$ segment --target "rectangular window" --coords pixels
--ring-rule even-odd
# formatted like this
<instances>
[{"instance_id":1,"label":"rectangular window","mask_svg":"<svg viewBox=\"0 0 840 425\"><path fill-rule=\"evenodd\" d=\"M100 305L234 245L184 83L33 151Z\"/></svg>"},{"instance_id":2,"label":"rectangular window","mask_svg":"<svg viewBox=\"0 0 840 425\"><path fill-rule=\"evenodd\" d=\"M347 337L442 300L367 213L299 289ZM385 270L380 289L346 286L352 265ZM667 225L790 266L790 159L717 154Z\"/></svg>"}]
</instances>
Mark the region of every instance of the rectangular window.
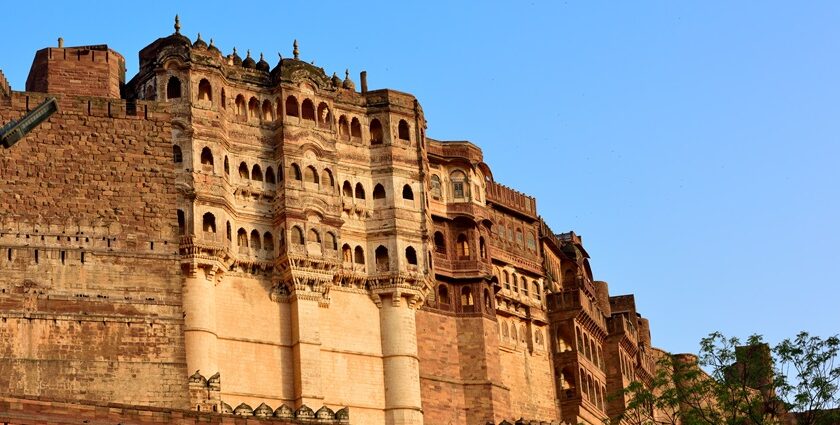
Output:
<instances>
[{"instance_id":1,"label":"rectangular window","mask_svg":"<svg viewBox=\"0 0 840 425\"><path fill-rule=\"evenodd\" d=\"M453 189L454 197L457 198L464 198L464 187L463 182L454 182L453 185Z\"/></svg>"}]
</instances>

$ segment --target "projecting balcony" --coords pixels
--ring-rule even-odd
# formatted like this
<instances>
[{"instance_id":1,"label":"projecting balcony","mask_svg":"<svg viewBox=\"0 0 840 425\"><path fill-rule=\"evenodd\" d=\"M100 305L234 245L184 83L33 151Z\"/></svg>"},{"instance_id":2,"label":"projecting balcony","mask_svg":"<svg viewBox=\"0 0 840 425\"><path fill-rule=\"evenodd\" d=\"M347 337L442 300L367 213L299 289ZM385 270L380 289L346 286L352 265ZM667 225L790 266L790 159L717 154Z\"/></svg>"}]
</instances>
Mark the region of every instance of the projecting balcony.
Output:
<instances>
[{"instance_id":1,"label":"projecting balcony","mask_svg":"<svg viewBox=\"0 0 840 425\"><path fill-rule=\"evenodd\" d=\"M457 278L480 277L486 276L492 274L491 266L482 260L466 259L451 260L444 254L435 251L433 258L434 269L436 273L446 275Z\"/></svg>"},{"instance_id":2,"label":"projecting balcony","mask_svg":"<svg viewBox=\"0 0 840 425\"><path fill-rule=\"evenodd\" d=\"M589 299L585 292L579 289L573 289L549 294L547 300L547 305L550 312L567 312L582 311L586 313L588 317L600 327L605 330L607 329L607 324L600 309L596 308L593 301Z\"/></svg>"}]
</instances>

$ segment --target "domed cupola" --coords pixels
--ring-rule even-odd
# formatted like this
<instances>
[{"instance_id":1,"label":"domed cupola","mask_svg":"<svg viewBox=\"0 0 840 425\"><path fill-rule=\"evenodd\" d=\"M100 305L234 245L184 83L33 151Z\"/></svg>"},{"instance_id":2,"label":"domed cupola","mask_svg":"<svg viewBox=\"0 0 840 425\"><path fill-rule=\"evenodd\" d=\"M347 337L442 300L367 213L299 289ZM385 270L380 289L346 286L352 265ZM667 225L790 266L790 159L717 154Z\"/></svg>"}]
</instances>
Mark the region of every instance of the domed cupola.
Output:
<instances>
[{"instance_id":1,"label":"domed cupola","mask_svg":"<svg viewBox=\"0 0 840 425\"><path fill-rule=\"evenodd\" d=\"M246 59L242 62L242 67L245 68L249 69L253 69L256 67L256 63L250 54L250 50L248 50L246 55Z\"/></svg>"},{"instance_id":2,"label":"domed cupola","mask_svg":"<svg viewBox=\"0 0 840 425\"><path fill-rule=\"evenodd\" d=\"M230 57L232 59L233 65L238 66L242 66L243 62L241 58L238 54L236 49L234 46L233 51L233 52Z\"/></svg>"},{"instance_id":3,"label":"domed cupola","mask_svg":"<svg viewBox=\"0 0 840 425\"><path fill-rule=\"evenodd\" d=\"M345 79L343 82L343 88L346 89L355 91L355 83L350 79L349 74L349 69L347 69L345 73Z\"/></svg>"},{"instance_id":4,"label":"domed cupola","mask_svg":"<svg viewBox=\"0 0 840 425\"><path fill-rule=\"evenodd\" d=\"M261 52L259 63L258 61L255 68L261 71L268 72L270 71L270 67L269 63L265 60L263 55Z\"/></svg>"},{"instance_id":5,"label":"domed cupola","mask_svg":"<svg viewBox=\"0 0 840 425\"><path fill-rule=\"evenodd\" d=\"M208 47L206 43L202 39L200 33L198 33L196 41L193 43L192 47L196 49L205 49Z\"/></svg>"},{"instance_id":6,"label":"domed cupola","mask_svg":"<svg viewBox=\"0 0 840 425\"><path fill-rule=\"evenodd\" d=\"M221 51L214 45L214 42L212 38L210 39L210 43L208 47L208 50L216 53L220 55L221 55Z\"/></svg>"}]
</instances>

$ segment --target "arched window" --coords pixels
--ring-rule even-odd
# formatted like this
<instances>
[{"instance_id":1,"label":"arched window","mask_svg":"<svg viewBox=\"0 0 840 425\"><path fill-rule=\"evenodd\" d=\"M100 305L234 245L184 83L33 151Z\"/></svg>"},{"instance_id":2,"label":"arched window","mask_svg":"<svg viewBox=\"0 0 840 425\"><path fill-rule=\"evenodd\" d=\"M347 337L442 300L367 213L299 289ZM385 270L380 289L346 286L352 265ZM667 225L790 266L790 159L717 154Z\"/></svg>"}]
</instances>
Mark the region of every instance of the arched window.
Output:
<instances>
[{"instance_id":1,"label":"arched window","mask_svg":"<svg viewBox=\"0 0 840 425\"><path fill-rule=\"evenodd\" d=\"M319 179L318 174L316 170L312 165L306 167L304 171L304 181L308 183L320 184L319 183Z\"/></svg>"},{"instance_id":2,"label":"arched window","mask_svg":"<svg viewBox=\"0 0 840 425\"><path fill-rule=\"evenodd\" d=\"M384 187L380 184L376 184L376 185L373 192L373 198L374 200L381 199L385 199L386 195Z\"/></svg>"},{"instance_id":3,"label":"arched window","mask_svg":"<svg viewBox=\"0 0 840 425\"><path fill-rule=\"evenodd\" d=\"M339 119L338 124L338 129L339 137L345 140L349 140L350 136L350 131L349 124L347 120L346 116L342 115Z\"/></svg>"},{"instance_id":4,"label":"arched window","mask_svg":"<svg viewBox=\"0 0 840 425\"><path fill-rule=\"evenodd\" d=\"M302 119L307 120L316 121L315 110L313 102L309 99L304 99L301 106L301 115Z\"/></svg>"},{"instance_id":5,"label":"arched window","mask_svg":"<svg viewBox=\"0 0 840 425\"><path fill-rule=\"evenodd\" d=\"M534 295L537 300L542 300L541 289L538 281L534 280L536 281L533 281L533 291Z\"/></svg>"},{"instance_id":6,"label":"arched window","mask_svg":"<svg viewBox=\"0 0 840 425\"><path fill-rule=\"evenodd\" d=\"M510 331L511 338L514 343L514 344L518 342L518 337L515 324L511 324Z\"/></svg>"},{"instance_id":7,"label":"arched window","mask_svg":"<svg viewBox=\"0 0 840 425\"><path fill-rule=\"evenodd\" d=\"M263 175L261 169L261 168L258 164L254 164L251 174L251 179L257 181L263 181Z\"/></svg>"},{"instance_id":8,"label":"arched window","mask_svg":"<svg viewBox=\"0 0 840 425\"><path fill-rule=\"evenodd\" d=\"M492 298L491 298L489 290L485 288L483 292L485 309L488 313L492 311Z\"/></svg>"},{"instance_id":9,"label":"arched window","mask_svg":"<svg viewBox=\"0 0 840 425\"><path fill-rule=\"evenodd\" d=\"M486 250L485 241L483 237L479 237L479 253L481 258L487 258L487 254Z\"/></svg>"},{"instance_id":10,"label":"arched window","mask_svg":"<svg viewBox=\"0 0 840 425\"><path fill-rule=\"evenodd\" d=\"M403 188L402 193L402 198L406 200L414 200L414 197L413 192L410 185L406 184Z\"/></svg>"},{"instance_id":11,"label":"arched window","mask_svg":"<svg viewBox=\"0 0 840 425\"><path fill-rule=\"evenodd\" d=\"M398 135L399 139L406 141L410 141L410 136L409 127L408 123L404 120L400 120L398 126Z\"/></svg>"},{"instance_id":12,"label":"arched window","mask_svg":"<svg viewBox=\"0 0 840 425\"><path fill-rule=\"evenodd\" d=\"M512 287L513 291L517 293L519 292L519 283L518 276L514 273L511 274L511 279Z\"/></svg>"},{"instance_id":13,"label":"arched window","mask_svg":"<svg viewBox=\"0 0 840 425\"><path fill-rule=\"evenodd\" d=\"M536 251L536 244L535 237L532 231L527 234L526 241L526 248L531 251Z\"/></svg>"},{"instance_id":14,"label":"arched window","mask_svg":"<svg viewBox=\"0 0 840 425\"><path fill-rule=\"evenodd\" d=\"M364 252L363 248L360 246L356 246L354 250L354 263L359 264L363 265L365 263Z\"/></svg>"},{"instance_id":15,"label":"arched window","mask_svg":"<svg viewBox=\"0 0 840 425\"><path fill-rule=\"evenodd\" d=\"M263 248L268 251L273 252L274 250L274 242L273 235L269 232L265 232L263 236Z\"/></svg>"},{"instance_id":16,"label":"arched window","mask_svg":"<svg viewBox=\"0 0 840 425\"><path fill-rule=\"evenodd\" d=\"M301 173L299 166L295 163L291 163L291 170L292 178L299 181L302 180Z\"/></svg>"},{"instance_id":17,"label":"arched window","mask_svg":"<svg viewBox=\"0 0 840 425\"><path fill-rule=\"evenodd\" d=\"M247 118L247 107L244 95L239 94L235 99L236 115L242 118Z\"/></svg>"},{"instance_id":18,"label":"arched window","mask_svg":"<svg viewBox=\"0 0 840 425\"><path fill-rule=\"evenodd\" d=\"M200 163L207 169L211 170L214 163L213 156L211 151L208 147L204 147L201 152L200 157Z\"/></svg>"},{"instance_id":19,"label":"arched window","mask_svg":"<svg viewBox=\"0 0 840 425\"><path fill-rule=\"evenodd\" d=\"M239 170L239 177L243 179L249 179L249 172L247 164L245 162L241 162L241 163L238 170Z\"/></svg>"},{"instance_id":20,"label":"arched window","mask_svg":"<svg viewBox=\"0 0 840 425\"><path fill-rule=\"evenodd\" d=\"M511 289L510 282L510 277L508 272L507 271L503 271L503 278L504 288L509 290Z\"/></svg>"},{"instance_id":21,"label":"arched window","mask_svg":"<svg viewBox=\"0 0 840 425\"><path fill-rule=\"evenodd\" d=\"M332 118L330 111L327 104L322 102L318 105L317 114L317 118L319 127L324 128L329 128Z\"/></svg>"},{"instance_id":22,"label":"arched window","mask_svg":"<svg viewBox=\"0 0 840 425\"><path fill-rule=\"evenodd\" d=\"M307 242L320 244L321 240L320 235L317 230L313 229L310 229L307 233Z\"/></svg>"},{"instance_id":23,"label":"arched window","mask_svg":"<svg viewBox=\"0 0 840 425\"><path fill-rule=\"evenodd\" d=\"M434 200L439 200L442 198L441 187L441 181L439 175L431 175L431 194Z\"/></svg>"},{"instance_id":24,"label":"arched window","mask_svg":"<svg viewBox=\"0 0 840 425\"><path fill-rule=\"evenodd\" d=\"M295 117L299 117L298 102L295 96L288 96L285 102L285 111L287 116Z\"/></svg>"},{"instance_id":25,"label":"arched window","mask_svg":"<svg viewBox=\"0 0 840 425\"><path fill-rule=\"evenodd\" d=\"M249 118L259 120L261 116L260 111L260 103L256 97L251 97L248 104Z\"/></svg>"},{"instance_id":26,"label":"arched window","mask_svg":"<svg viewBox=\"0 0 840 425\"><path fill-rule=\"evenodd\" d=\"M456 169L450 176L452 187L452 194L453 198L458 199L463 199L467 198L468 194L469 184L467 181L466 176L462 171Z\"/></svg>"},{"instance_id":27,"label":"arched window","mask_svg":"<svg viewBox=\"0 0 840 425\"><path fill-rule=\"evenodd\" d=\"M418 265L416 252L414 248L409 246L405 250L405 256L408 264L413 265Z\"/></svg>"},{"instance_id":28,"label":"arched window","mask_svg":"<svg viewBox=\"0 0 840 425\"><path fill-rule=\"evenodd\" d=\"M232 230L231 225L229 221L227 221L226 224L226 239L229 241L233 240L232 239Z\"/></svg>"},{"instance_id":29,"label":"arched window","mask_svg":"<svg viewBox=\"0 0 840 425\"><path fill-rule=\"evenodd\" d=\"M528 288L529 286L527 280L525 276L521 276L521 285L522 293L526 296L528 296L528 292L529 292Z\"/></svg>"},{"instance_id":30,"label":"arched window","mask_svg":"<svg viewBox=\"0 0 840 425\"><path fill-rule=\"evenodd\" d=\"M270 100L264 100L262 108L262 118L264 122L269 122L274 121L274 106Z\"/></svg>"},{"instance_id":31,"label":"arched window","mask_svg":"<svg viewBox=\"0 0 840 425\"><path fill-rule=\"evenodd\" d=\"M183 161L183 156L181 148L177 145L173 145L172 149L173 151L173 159L175 163L182 163Z\"/></svg>"},{"instance_id":32,"label":"arched window","mask_svg":"<svg viewBox=\"0 0 840 425\"><path fill-rule=\"evenodd\" d=\"M180 98L182 94L181 93L181 83L179 79L175 76L171 76L168 81L167 86L167 99L173 99Z\"/></svg>"},{"instance_id":33,"label":"arched window","mask_svg":"<svg viewBox=\"0 0 840 425\"><path fill-rule=\"evenodd\" d=\"M198 100L203 101L212 101L212 93L211 86L210 82L206 79L201 79L198 86Z\"/></svg>"},{"instance_id":34,"label":"arched window","mask_svg":"<svg viewBox=\"0 0 840 425\"><path fill-rule=\"evenodd\" d=\"M370 140L371 145L378 145L383 143L383 132L382 125L378 119L374 118L370 124L370 132L371 142Z\"/></svg>"},{"instance_id":35,"label":"arched window","mask_svg":"<svg viewBox=\"0 0 840 425\"><path fill-rule=\"evenodd\" d=\"M469 243L467 237L464 233L458 235L456 242L456 246L459 257L470 257L470 250Z\"/></svg>"},{"instance_id":36,"label":"arched window","mask_svg":"<svg viewBox=\"0 0 840 425\"><path fill-rule=\"evenodd\" d=\"M178 230L178 234L183 236L186 232L186 222L185 215L184 211L179 209L178 211L177 209Z\"/></svg>"},{"instance_id":37,"label":"arched window","mask_svg":"<svg viewBox=\"0 0 840 425\"><path fill-rule=\"evenodd\" d=\"M237 245L240 247L248 247L248 238L247 231L243 228L239 228L237 234Z\"/></svg>"},{"instance_id":38,"label":"arched window","mask_svg":"<svg viewBox=\"0 0 840 425\"><path fill-rule=\"evenodd\" d=\"M204 232L209 232L216 233L216 226L215 217L211 212L206 212L203 216L202 223L202 227Z\"/></svg>"},{"instance_id":39,"label":"arched window","mask_svg":"<svg viewBox=\"0 0 840 425\"><path fill-rule=\"evenodd\" d=\"M352 250L349 244L344 244L342 247L342 256L343 262L348 263L352 263L353 258L352 257Z\"/></svg>"},{"instance_id":40,"label":"arched window","mask_svg":"<svg viewBox=\"0 0 840 425\"><path fill-rule=\"evenodd\" d=\"M262 244L261 243L260 233L259 233L256 229L251 231L250 238L250 245L252 249L257 250L261 249Z\"/></svg>"},{"instance_id":41,"label":"arched window","mask_svg":"<svg viewBox=\"0 0 840 425\"><path fill-rule=\"evenodd\" d=\"M266 183L273 184L277 183L276 182L275 175L272 167L270 166L266 168L265 179Z\"/></svg>"},{"instance_id":42,"label":"arched window","mask_svg":"<svg viewBox=\"0 0 840 425\"><path fill-rule=\"evenodd\" d=\"M461 306L474 306L474 301L471 289L468 285L461 288Z\"/></svg>"},{"instance_id":43,"label":"arched window","mask_svg":"<svg viewBox=\"0 0 840 425\"><path fill-rule=\"evenodd\" d=\"M355 191L355 198L360 199L365 199L365 192L364 188L360 182L356 184Z\"/></svg>"},{"instance_id":44,"label":"arched window","mask_svg":"<svg viewBox=\"0 0 840 425\"><path fill-rule=\"evenodd\" d=\"M515 232L516 238L516 242L521 248L523 245L523 234L521 229L520 228L516 228Z\"/></svg>"},{"instance_id":45,"label":"arched window","mask_svg":"<svg viewBox=\"0 0 840 425\"><path fill-rule=\"evenodd\" d=\"M390 267L390 262L387 248L381 245L375 249L375 255L376 271L379 272L389 271Z\"/></svg>"},{"instance_id":46,"label":"arched window","mask_svg":"<svg viewBox=\"0 0 840 425\"><path fill-rule=\"evenodd\" d=\"M332 173L327 167L323 171L322 176L322 180L325 186L327 186L332 190L334 190L335 186L335 184Z\"/></svg>"},{"instance_id":47,"label":"arched window","mask_svg":"<svg viewBox=\"0 0 840 425\"><path fill-rule=\"evenodd\" d=\"M451 300L449 294L448 288L446 284L440 284L438 287L438 297L439 303L447 305L451 303Z\"/></svg>"},{"instance_id":48,"label":"arched window","mask_svg":"<svg viewBox=\"0 0 840 425\"><path fill-rule=\"evenodd\" d=\"M303 233L300 227L298 226L293 226L291 230L291 242L294 244L303 245L305 242Z\"/></svg>"},{"instance_id":49,"label":"arched window","mask_svg":"<svg viewBox=\"0 0 840 425\"><path fill-rule=\"evenodd\" d=\"M337 239L334 233L330 232L327 232L327 241L326 239L327 248L333 250L337 250L338 248L338 244Z\"/></svg>"},{"instance_id":50,"label":"arched window","mask_svg":"<svg viewBox=\"0 0 840 425\"><path fill-rule=\"evenodd\" d=\"M344 181L342 189L342 193L345 198L352 198L353 196L353 191L351 183L348 181Z\"/></svg>"},{"instance_id":51,"label":"arched window","mask_svg":"<svg viewBox=\"0 0 840 425\"><path fill-rule=\"evenodd\" d=\"M227 156L225 156L224 159L224 166L223 164L224 169L224 173L227 175L229 175L229 161Z\"/></svg>"},{"instance_id":52,"label":"arched window","mask_svg":"<svg viewBox=\"0 0 840 425\"><path fill-rule=\"evenodd\" d=\"M224 88L222 88L220 94L220 102L223 109L226 109L226 94Z\"/></svg>"},{"instance_id":53,"label":"arched window","mask_svg":"<svg viewBox=\"0 0 840 425\"><path fill-rule=\"evenodd\" d=\"M350 133L351 137L356 138L360 138L362 137L361 130L361 126L360 122L357 118L353 117L351 121L350 128Z\"/></svg>"},{"instance_id":54,"label":"arched window","mask_svg":"<svg viewBox=\"0 0 840 425\"><path fill-rule=\"evenodd\" d=\"M435 252L442 254L446 254L446 246L444 237L442 232L436 231L434 234L434 238Z\"/></svg>"}]
</instances>

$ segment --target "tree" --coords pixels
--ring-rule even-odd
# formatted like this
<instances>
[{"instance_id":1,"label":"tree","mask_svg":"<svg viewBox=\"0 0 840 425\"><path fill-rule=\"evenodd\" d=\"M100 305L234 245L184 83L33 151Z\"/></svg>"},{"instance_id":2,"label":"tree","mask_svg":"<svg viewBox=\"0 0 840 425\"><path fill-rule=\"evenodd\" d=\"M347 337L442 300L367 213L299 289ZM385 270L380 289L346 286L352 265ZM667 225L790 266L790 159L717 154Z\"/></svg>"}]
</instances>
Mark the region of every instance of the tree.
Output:
<instances>
[{"instance_id":1,"label":"tree","mask_svg":"<svg viewBox=\"0 0 840 425\"><path fill-rule=\"evenodd\" d=\"M743 343L737 338L728 338L716 332L701 340L699 356L667 354L659 357L653 379L649 383L633 382L617 396L625 399L625 411L619 417L611 418L610 423L672 425L760 425L781 424L824 425L840 423L840 365L834 366L840 351L840 340L836 335L823 340L803 332L792 340L786 339L771 349L761 336L753 335ZM795 421L790 421L789 411L794 413Z\"/></svg>"}]
</instances>

